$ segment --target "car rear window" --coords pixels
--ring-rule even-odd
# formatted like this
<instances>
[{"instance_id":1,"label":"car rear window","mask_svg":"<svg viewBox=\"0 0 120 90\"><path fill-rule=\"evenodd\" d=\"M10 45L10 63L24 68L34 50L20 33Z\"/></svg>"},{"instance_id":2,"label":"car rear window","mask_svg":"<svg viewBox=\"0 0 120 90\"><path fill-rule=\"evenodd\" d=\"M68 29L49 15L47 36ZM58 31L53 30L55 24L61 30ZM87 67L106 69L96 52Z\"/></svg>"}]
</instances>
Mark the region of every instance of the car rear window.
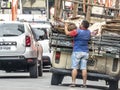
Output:
<instances>
[{"instance_id":1,"label":"car rear window","mask_svg":"<svg viewBox=\"0 0 120 90\"><path fill-rule=\"evenodd\" d=\"M18 36L24 33L25 32L24 28L24 24L15 24L11 23L13 24L7 23L2 23L4 24L0 24L0 36Z\"/></svg>"}]
</instances>

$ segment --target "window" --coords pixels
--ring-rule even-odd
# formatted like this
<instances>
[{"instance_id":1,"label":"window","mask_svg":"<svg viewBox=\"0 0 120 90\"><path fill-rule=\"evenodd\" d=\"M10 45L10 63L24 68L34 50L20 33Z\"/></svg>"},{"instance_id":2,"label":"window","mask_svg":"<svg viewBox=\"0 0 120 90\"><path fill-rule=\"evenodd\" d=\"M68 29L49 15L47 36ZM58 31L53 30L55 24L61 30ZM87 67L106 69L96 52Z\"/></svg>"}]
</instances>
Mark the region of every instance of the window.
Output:
<instances>
[{"instance_id":1,"label":"window","mask_svg":"<svg viewBox=\"0 0 120 90\"><path fill-rule=\"evenodd\" d=\"M11 24L7 23L9 24L2 23L4 24L0 24L0 36L18 36L22 34L23 32L24 34L24 25L22 24Z\"/></svg>"}]
</instances>

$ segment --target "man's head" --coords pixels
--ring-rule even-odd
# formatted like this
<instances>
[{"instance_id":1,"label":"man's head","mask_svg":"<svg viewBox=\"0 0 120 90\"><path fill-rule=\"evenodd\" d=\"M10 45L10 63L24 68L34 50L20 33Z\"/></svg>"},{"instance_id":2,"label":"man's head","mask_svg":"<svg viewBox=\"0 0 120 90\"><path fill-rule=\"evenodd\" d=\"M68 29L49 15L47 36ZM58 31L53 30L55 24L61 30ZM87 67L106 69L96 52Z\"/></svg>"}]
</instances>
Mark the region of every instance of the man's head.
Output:
<instances>
[{"instance_id":1,"label":"man's head","mask_svg":"<svg viewBox=\"0 0 120 90\"><path fill-rule=\"evenodd\" d=\"M87 29L89 26L89 22L87 20L83 20L81 23L80 28L82 28Z\"/></svg>"}]
</instances>

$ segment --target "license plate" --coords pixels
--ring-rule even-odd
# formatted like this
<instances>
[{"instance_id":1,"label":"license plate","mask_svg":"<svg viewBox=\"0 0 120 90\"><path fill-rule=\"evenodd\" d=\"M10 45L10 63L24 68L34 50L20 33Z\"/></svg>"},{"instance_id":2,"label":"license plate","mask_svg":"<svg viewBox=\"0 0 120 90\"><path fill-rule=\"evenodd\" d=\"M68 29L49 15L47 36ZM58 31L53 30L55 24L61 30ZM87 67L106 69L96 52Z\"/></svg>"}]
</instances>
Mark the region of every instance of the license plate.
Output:
<instances>
[{"instance_id":1,"label":"license plate","mask_svg":"<svg viewBox=\"0 0 120 90\"><path fill-rule=\"evenodd\" d=\"M15 46L0 46L0 51L14 51L15 50Z\"/></svg>"}]
</instances>

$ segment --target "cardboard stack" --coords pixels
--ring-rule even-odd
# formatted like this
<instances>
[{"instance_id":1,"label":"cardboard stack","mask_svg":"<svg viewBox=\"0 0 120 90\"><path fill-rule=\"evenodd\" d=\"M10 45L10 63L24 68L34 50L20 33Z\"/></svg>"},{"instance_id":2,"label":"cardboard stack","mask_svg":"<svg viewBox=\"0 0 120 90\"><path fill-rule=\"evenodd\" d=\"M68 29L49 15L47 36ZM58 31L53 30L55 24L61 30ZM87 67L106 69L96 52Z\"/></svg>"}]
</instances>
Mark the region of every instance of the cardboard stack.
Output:
<instances>
[{"instance_id":1,"label":"cardboard stack","mask_svg":"<svg viewBox=\"0 0 120 90\"><path fill-rule=\"evenodd\" d=\"M106 20L106 24L101 26L102 31L100 36L95 36L91 38L91 41L92 53L94 53L94 55L99 55L103 56L103 55L107 56L111 57L110 56L115 58L119 58L120 56L120 19L113 19L115 20L107 21Z\"/></svg>"}]
</instances>

